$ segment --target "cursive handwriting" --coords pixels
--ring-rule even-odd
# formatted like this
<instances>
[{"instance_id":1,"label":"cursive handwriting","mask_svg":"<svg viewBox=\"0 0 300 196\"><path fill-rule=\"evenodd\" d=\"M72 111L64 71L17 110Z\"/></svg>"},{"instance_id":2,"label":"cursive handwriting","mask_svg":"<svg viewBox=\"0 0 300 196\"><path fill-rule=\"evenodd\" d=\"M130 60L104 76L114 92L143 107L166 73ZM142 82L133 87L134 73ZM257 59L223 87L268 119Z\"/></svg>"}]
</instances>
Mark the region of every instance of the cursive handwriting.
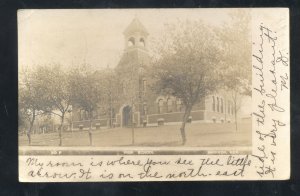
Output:
<instances>
[{"instance_id":1,"label":"cursive handwriting","mask_svg":"<svg viewBox=\"0 0 300 196\"><path fill-rule=\"evenodd\" d=\"M288 89L288 83L289 77L287 71L283 71L284 68L288 66L288 58L285 56L289 53L284 54L279 48L279 41L280 37L278 37L275 31L267 25L260 23L258 27L259 33L257 37L258 44L253 44L258 47L253 50L253 54L252 56L254 65L252 65L254 74L254 79L253 87L254 97L259 101L257 101L252 114L254 124L255 136L258 139L256 148L252 156L255 158L255 164L256 172L260 177L269 176L274 178L276 171L277 152L278 140L277 142L280 133L279 128L287 125L283 122L278 114L287 111L282 101L282 92Z\"/></svg>"}]
</instances>

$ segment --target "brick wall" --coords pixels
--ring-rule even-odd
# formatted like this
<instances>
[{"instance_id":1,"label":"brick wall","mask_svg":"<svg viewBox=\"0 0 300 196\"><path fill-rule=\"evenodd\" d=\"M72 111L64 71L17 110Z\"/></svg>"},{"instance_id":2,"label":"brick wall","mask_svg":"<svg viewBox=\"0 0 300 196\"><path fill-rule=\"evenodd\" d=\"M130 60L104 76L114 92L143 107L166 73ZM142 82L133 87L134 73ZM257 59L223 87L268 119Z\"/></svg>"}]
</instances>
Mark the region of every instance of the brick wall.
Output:
<instances>
[{"instance_id":1,"label":"brick wall","mask_svg":"<svg viewBox=\"0 0 300 196\"><path fill-rule=\"evenodd\" d=\"M107 127L109 124L109 119L94 119L92 122L92 126L93 128L97 126L95 125L98 123L100 123L100 127ZM75 129L79 129L79 125L83 125L84 128L89 128L90 126L90 122L89 120L85 120L83 121L74 121L73 124L73 128ZM113 119L113 123L115 120L116 119Z\"/></svg>"},{"instance_id":2,"label":"brick wall","mask_svg":"<svg viewBox=\"0 0 300 196\"><path fill-rule=\"evenodd\" d=\"M154 124L158 122L156 121L161 118L163 118L165 123L172 122L181 122L184 114L183 112L173 112L175 113L171 113L157 114L149 115L147 116L149 125L150 124ZM204 120L204 111L192 111L191 113L192 119L193 121L200 120Z\"/></svg>"}]
</instances>

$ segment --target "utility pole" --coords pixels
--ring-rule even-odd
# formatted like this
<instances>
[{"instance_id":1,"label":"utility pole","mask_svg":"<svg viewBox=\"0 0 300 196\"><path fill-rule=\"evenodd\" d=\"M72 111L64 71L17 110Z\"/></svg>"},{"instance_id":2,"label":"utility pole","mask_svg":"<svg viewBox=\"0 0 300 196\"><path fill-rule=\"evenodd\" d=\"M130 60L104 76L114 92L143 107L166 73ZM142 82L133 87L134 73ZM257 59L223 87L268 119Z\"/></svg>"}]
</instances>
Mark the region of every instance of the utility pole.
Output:
<instances>
[{"instance_id":1,"label":"utility pole","mask_svg":"<svg viewBox=\"0 0 300 196\"><path fill-rule=\"evenodd\" d=\"M92 142L92 118L93 118L92 114L92 110L90 109L89 108L89 112L88 112L90 124L89 130L88 134L89 132L89 137L90 145L91 147L93 143Z\"/></svg>"},{"instance_id":2,"label":"utility pole","mask_svg":"<svg viewBox=\"0 0 300 196\"><path fill-rule=\"evenodd\" d=\"M111 87L112 80L110 80L110 125L111 129L113 126L113 122L112 117L113 119L112 103L112 85ZM111 74L113 74L111 71L110 77L113 77L113 75ZM113 78L109 78L111 79Z\"/></svg>"},{"instance_id":3,"label":"utility pole","mask_svg":"<svg viewBox=\"0 0 300 196\"><path fill-rule=\"evenodd\" d=\"M132 103L131 106L132 104L131 108L132 118L131 116L132 126L131 125L132 128L132 144L134 144L134 113L133 106L134 108L133 97L132 99Z\"/></svg>"},{"instance_id":4,"label":"utility pole","mask_svg":"<svg viewBox=\"0 0 300 196\"><path fill-rule=\"evenodd\" d=\"M225 94L224 101L224 107L225 111L224 109L225 117L225 123L227 123L227 100L228 102L227 97Z\"/></svg>"},{"instance_id":5,"label":"utility pole","mask_svg":"<svg viewBox=\"0 0 300 196\"><path fill-rule=\"evenodd\" d=\"M110 91L110 128L114 127L112 126L113 124L112 120L113 116L112 111L112 96Z\"/></svg>"},{"instance_id":6,"label":"utility pole","mask_svg":"<svg viewBox=\"0 0 300 196\"><path fill-rule=\"evenodd\" d=\"M73 137L73 115L72 114L73 110L72 109L74 108L71 108L70 111L71 125L71 133Z\"/></svg>"},{"instance_id":7,"label":"utility pole","mask_svg":"<svg viewBox=\"0 0 300 196\"><path fill-rule=\"evenodd\" d=\"M110 116L109 123L110 128L114 127L112 126L113 124L112 120L113 116L112 111L112 86L111 86L113 81L112 80L113 74L111 69L110 71L109 65L108 63L107 67L109 75L109 104L110 110L109 108L110 112Z\"/></svg>"},{"instance_id":8,"label":"utility pole","mask_svg":"<svg viewBox=\"0 0 300 196\"><path fill-rule=\"evenodd\" d=\"M132 130L132 143L133 145L135 141L134 140L134 101L135 87L133 77L134 67L132 63L131 77L132 89L131 104L131 111L132 115L131 119L132 123L131 122L132 126L131 124Z\"/></svg>"}]
</instances>

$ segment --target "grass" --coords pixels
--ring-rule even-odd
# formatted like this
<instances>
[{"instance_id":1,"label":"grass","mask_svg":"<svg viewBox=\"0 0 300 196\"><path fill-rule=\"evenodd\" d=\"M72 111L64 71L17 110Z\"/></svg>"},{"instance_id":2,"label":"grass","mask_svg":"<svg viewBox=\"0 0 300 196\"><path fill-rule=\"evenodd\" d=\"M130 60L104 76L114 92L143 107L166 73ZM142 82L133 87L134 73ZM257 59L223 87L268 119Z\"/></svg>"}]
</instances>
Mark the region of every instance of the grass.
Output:
<instances>
[{"instance_id":1,"label":"grass","mask_svg":"<svg viewBox=\"0 0 300 196\"><path fill-rule=\"evenodd\" d=\"M93 131L93 146L101 146L105 147L116 146L147 146L151 147L172 146L180 146L181 142L180 131L179 132L180 125L164 125L166 126L141 128L135 128L134 133L135 144L132 144L132 128L126 128L102 129L101 130ZM190 147L214 147L251 146L251 142L252 138L251 133L251 123L238 124L239 130L235 132L235 125L231 123L218 124L204 123L193 123L186 126L186 131L187 141L185 146ZM73 134L69 132L63 132L63 146L89 146L89 137L87 131L74 131ZM59 140L58 133L49 133L45 134L38 134L32 135L32 146L58 146ZM19 137L19 145L22 146L28 145L27 137L24 135Z\"/></svg>"}]
</instances>

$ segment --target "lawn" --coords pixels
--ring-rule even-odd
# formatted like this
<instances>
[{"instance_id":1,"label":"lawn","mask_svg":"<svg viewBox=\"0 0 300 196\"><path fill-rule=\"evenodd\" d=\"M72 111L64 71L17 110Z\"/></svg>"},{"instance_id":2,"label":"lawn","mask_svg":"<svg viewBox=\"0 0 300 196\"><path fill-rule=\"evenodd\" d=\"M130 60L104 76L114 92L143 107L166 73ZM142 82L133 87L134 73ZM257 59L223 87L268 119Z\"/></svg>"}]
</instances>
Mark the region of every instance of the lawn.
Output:
<instances>
[{"instance_id":1,"label":"lawn","mask_svg":"<svg viewBox=\"0 0 300 196\"><path fill-rule=\"evenodd\" d=\"M181 146L181 139L179 129L181 125L166 125L158 127L136 128L134 130L134 137L135 141L134 145L132 143L132 128L126 128L102 129L93 131L93 146L106 147L117 146L146 146L152 147L173 146ZM231 123L225 124L199 123L187 124L186 129L187 141L185 146L190 147L223 147L246 146L251 146L251 142L252 138L251 133L251 123L238 124L239 129L235 132L235 125ZM73 133L67 132L63 132L63 146L89 146L89 139L87 131L74 131ZM58 133L50 133L46 134L38 134L32 135L32 146L58 146L59 140ZM19 145L22 146L28 145L27 137L24 135L19 137Z\"/></svg>"}]
</instances>

